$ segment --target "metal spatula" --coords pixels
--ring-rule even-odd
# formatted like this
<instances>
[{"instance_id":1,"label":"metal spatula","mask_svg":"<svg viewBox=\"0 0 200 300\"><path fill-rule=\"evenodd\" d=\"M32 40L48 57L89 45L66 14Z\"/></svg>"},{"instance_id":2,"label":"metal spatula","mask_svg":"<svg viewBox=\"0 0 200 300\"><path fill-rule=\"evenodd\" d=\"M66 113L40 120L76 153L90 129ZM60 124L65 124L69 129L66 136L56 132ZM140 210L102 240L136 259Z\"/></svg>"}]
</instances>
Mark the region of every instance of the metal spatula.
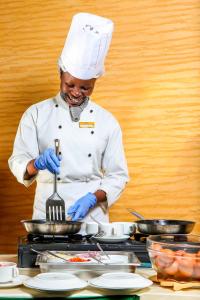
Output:
<instances>
[{"instance_id":1,"label":"metal spatula","mask_svg":"<svg viewBox=\"0 0 200 300\"><path fill-rule=\"evenodd\" d=\"M65 222L65 203L63 199L61 198L57 192L57 174L54 174L54 193L47 199L46 204L46 220L52 222ZM55 139L55 150L57 156L59 152L59 140L57 139Z\"/></svg>"}]
</instances>

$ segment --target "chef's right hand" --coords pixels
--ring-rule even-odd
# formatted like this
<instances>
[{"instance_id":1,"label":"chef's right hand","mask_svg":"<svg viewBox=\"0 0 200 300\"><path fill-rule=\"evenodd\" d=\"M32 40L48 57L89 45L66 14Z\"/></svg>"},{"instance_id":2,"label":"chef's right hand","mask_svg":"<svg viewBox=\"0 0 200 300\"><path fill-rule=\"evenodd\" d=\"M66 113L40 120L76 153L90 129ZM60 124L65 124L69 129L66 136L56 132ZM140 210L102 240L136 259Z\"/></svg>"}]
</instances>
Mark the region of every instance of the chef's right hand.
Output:
<instances>
[{"instance_id":1,"label":"chef's right hand","mask_svg":"<svg viewBox=\"0 0 200 300\"><path fill-rule=\"evenodd\" d=\"M59 174L60 172L59 166L60 168L60 163L61 157L56 155L53 149L49 148L45 150L39 157L35 159L34 164L35 168L38 170L43 170L47 169L48 170L52 173L55 174L55 173Z\"/></svg>"}]
</instances>

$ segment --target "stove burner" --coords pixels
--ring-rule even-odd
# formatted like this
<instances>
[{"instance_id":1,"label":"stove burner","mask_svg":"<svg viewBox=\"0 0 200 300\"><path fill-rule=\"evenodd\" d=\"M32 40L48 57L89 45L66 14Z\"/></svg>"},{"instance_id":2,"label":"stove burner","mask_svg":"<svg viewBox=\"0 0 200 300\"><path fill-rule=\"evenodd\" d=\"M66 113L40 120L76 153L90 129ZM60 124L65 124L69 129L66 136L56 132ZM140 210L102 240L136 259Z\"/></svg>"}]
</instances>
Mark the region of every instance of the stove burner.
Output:
<instances>
[{"instance_id":1,"label":"stove burner","mask_svg":"<svg viewBox=\"0 0 200 300\"><path fill-rule=\"evenodd\" d=\"M146 240L149 235L140 233L135 233L134 235L134 239L137 241L144 242L142 243L146 243Z\"/></svg>"}]
</instances>

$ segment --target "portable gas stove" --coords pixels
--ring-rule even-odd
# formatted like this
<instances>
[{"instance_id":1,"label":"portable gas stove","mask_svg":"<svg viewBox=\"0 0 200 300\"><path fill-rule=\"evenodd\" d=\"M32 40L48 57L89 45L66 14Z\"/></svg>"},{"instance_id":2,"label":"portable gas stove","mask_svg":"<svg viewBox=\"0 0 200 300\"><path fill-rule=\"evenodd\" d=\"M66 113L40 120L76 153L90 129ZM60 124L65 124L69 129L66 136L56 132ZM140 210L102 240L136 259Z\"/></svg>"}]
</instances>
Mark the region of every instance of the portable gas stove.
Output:
<instances>
[{"instance_id":1,"label":"portable gas stove","mask_svg":"<svg viewBox=\"0 0 200 300\"><path fill-rule=\"evenodd\" d=\"M83 236L79 234L64 236L38 235L29 234L28 236L23 236L19 238L18 247L18 267L23 268L34 268L37 256L31 249L32 248L38 251L54 250L55 251L99 251L99 250L95 243L91 238L91 236ZM133 251L142 263L151 263L146 248L146 241L144 235L136 234L134 239L131 238L124 242L118 243L101 243L102 248L106 251Z\"/></svg>"}]
</instances>

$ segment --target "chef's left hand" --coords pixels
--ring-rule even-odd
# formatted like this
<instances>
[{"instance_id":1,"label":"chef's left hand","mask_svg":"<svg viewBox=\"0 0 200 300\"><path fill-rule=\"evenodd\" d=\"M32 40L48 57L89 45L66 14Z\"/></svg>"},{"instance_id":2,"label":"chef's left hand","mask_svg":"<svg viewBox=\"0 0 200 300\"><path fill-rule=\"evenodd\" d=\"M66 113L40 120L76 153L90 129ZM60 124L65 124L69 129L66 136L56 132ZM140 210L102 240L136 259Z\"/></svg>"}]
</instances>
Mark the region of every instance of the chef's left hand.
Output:
<instances>
[{"instance_id":1,"label":"chef's left hand","mask_svg":"<svg viewBox=\"0 0 200 300\"><path fill-rule=\"evenodd\" d=\"M95 195L91 193L87 193L87 194L76 201L74 205L69 208L67 214L68 212L68 215L72 216L72 221L76 221L79 219L83 219L86 215L88 213L89 209L93 208L96 204L97 203L97 199Z\"/></svg>"}]
</instances>

